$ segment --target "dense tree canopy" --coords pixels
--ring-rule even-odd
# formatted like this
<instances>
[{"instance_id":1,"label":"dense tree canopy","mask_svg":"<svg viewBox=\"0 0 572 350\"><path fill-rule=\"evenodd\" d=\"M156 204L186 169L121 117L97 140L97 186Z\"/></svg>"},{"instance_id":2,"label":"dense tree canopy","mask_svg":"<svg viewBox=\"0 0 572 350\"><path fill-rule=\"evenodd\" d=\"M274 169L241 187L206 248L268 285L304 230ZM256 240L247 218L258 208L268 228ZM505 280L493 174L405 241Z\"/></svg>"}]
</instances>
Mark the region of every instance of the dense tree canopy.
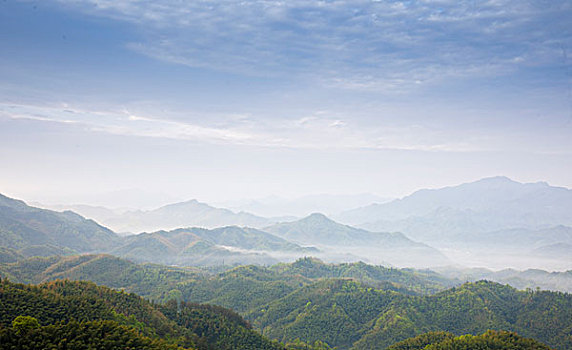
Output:
<instances>
[{"instance_id":1,"label":"dense tree canopy","mask_svg":"<svg viewBox=\"0 0 572 350\"><path fill-rule=\"evenodd\" d=\"M55 281L35 286L12 283L4 279L0 281L0 333L2 349L38 349L63 348L82 349L158 349L195 348L200 350L215 349L246 349L273 350L284 349L282 345L264 338L251 327L249 323L233 311L217 306L201 305L172 301L164 305L151 303L134 294L119 292L87 282Z\"/></svg>"},{"instance_id":2,"label":"dense tree canopy","mask_svg":"<svg viewBox=\"0 0 572 350\"><path fill-rule=\"evenodd\" d=\"M515 333L511 332L490 330L480 335L473 335L469 334L458 336L445 332L431 332L399 342L387 348L387 350L490 350L550 350L549 347L533 339L522 337Z\"/></svg>"},{"instance_id":3,"label":"dense tree canopy","mask_svg":"<svg viewBox=\"0 0 572 350\"><path fill-rule=\"evenodd\" d=\"M534 290L519 291L508 286L486 281L469 283L446 289L447 281L433 273L385 268L358 263L331 265L309 258L271 267L241 266L218 273L211 273L199 270L155 265L140 265L105 255L93 256L37 258L0 266L0 273L32 282L57 278L92 279L120 290L135 291L158 304L150 304L134 294L121 293L86 282L48 282L39 287L9 284L1 300L7 301L8 316L0 315L0 323L7 326L19 315L34 315L43 326L58 322L107 320L138 329L145 336L180 340L172 344L209 344L224 348L236 346L235 340L244 338L244 344L266 344L272 349L277 344L256 338L255 329L272 339L300 348L326 345L340 349L384 349L399 341L425 333L443 331L456 335L484 333L488 330L511 331L543 342L558 349L572 349L572 295L565 293ZM237 314L213 306L205 307L197 303L206 303L233 309ZM236 322L238 314L242 315L249 323Z\"/></svg>"}]
</instances>

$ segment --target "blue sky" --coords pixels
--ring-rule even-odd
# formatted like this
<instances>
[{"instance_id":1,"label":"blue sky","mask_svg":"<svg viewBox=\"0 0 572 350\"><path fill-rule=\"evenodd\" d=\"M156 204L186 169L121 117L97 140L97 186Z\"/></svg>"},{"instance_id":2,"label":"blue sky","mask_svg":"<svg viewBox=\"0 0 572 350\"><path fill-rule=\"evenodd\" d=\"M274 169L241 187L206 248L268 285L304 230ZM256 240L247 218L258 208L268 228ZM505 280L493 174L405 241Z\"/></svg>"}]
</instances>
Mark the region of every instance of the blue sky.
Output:
<instances>
[{"instance_id":1,"label":"blue sky","mask_svg":"<svg viewBox=\"0 0 572 350\"><path fill-rule=\"evenodd\" d=\"M385 196L403 196L419 188L445 186L495 175L506 175L520 181L543 181L572 188L572 53L572 3L568 1L447 1L304 1L58 0L28 1L0 0L0 161L5 165L0 177L0 192L32 200L95 202L105 193L105 204L148 205L171 200L194 198L208 201L276 195L295 196L313 193L374 193ZM113 193L150 193L144 204L113 199Z\"/></svg>"}]
</instances>

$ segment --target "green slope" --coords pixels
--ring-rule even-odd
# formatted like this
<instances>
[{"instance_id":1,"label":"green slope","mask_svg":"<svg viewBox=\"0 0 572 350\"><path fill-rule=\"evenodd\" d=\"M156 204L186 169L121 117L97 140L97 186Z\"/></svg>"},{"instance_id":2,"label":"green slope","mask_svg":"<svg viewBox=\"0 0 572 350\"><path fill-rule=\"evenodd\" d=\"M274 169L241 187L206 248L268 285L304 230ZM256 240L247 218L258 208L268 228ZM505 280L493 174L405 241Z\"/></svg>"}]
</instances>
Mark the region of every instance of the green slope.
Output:
<instances>
[{"instance_id":1,"label":"green slope","mask_svg":"<svg viewBox=\"0 0 572 350\"><path fill-rule=\"evenodd\" d=\"M183 268L149 264L138 264L122 259L108 255L78 255L62 257L56 256L43 258L37 257L24 260L17 263L5 264L0 264L0 276L16 281L26 283L40 283L58 279L85 280L116 289L120 289L153 299L160 299L162 295L168 296L170 290L176 287L178 283L187 282L201 277L206 273L195 268Z\"/></svg>"},{"instance_id":2,"label":"green slope","mask_svg":"<svg viewBox=\"0 0 572 350\"><path fill-rule=\"evenodd\" d=\"M14 343L18 330L13 323L19 316L34 317L42 327L35 326L29 337L47 343L62 338L62 335L84 330L90 339L94 332L100 332L100 338L107 334L117 334L127 330L126 342L131 342L131 348L138 348L138 344L145 348L170 348L177 346L205 349L283 349L281 345L270 341L254 331L249 324L238 315L228 309L186 303L178 304L174 301L164 305L153 304L134 294L119 292L87 282L56 281L38 285L21 285L2 280L0 284L0 337Z\"/></svg>"},{"instance_id":3,"label":"green slope","mask_svg":"<svg viewBox=\"0 0 572 350\"><path fill-rule=\"evenodd\" d=\"M91 279L110 286L140 293L157 301L178 300L189 302L214 304L233 309L242 315L267 336L285 342L293 342L297 339L307 343L323 341L340 349L382 349L394 343L426 332L447 331L457 335L482 333L490 329L514 331L524 336L534 338L558 349L572 349L572 295L564 293L543 291L519 291L509 286L483 281L450 288L456 281L446 279L432 272L403 269L392 269L359 263L351 264L325 264L316 259L306 258L290 264L280 264L268 268L257 266L242 266L214 275L203 270L153 265L139 265L109 256L80 256L73 257L36 258L0 266L0 274L12 278L32 282L57 278Z\"/></svg>"},{"instance_id":4,"label":"green slope","mask_svg":"<svg viewBox=\"0 0 572 350\"><path fill-rule=\"evenodd\" d=\"M35 247L30 253L44 255L43 248L47 249L48 253L58 249L70 252L85 252L104 251L118 242L119 238L115 233L91 220L86 219L72 212L68 211L62 213L28 206L23 202L0 195L0 246L15 249Z\"/></svg>"},{"instance_id":5,"label":"green slope","mask_svg":"<svg viewBox=\"0 0 572 350\"><path fill-rule=\"evenodd\" d=\"M305 341L313 341L317 337L333 346L357 349L382 349L398 341L423 333L433 331L448 331L455 334L482 333L489 329L511 330L528 337L532 337L560 349L572 349L570 334L572 327L572 295L552 292L532 292L518 291L510 287L490 282L469 283L431 296L412 296L392 291L373 290L353 281L330 280L318 282L297 290L282 298L262 306L247 315L253 324L263 329L265 334L278 339L292 339L299 338Z\"/></svg>"},{"instance_id":6,"label":"green slope","mask_svg":"<svg viewBox=\"0 0 572 350\"><path fill-rule=\"evenodd\" d=\"M318 252L315 248L302 247L266 232L254 229L230 226L214 229L190 228L178 229L170 231L161 231L130 236L124 238L120 246L111 251L112 254L137 261L142 261L190 266L220 265L224 263L229 265L238 264L273 264L279 261L268 254L278 253L287 256L300 256L300 254Z\"/></svg>"},{"instance_id":7,"label":"green slope","mask_svg":"<svg viewBox=\"0 0 572 350\"><path fill-rule=\"evenodd\" d=\"M472 349L487 350L549 350L549 347L531 338L524 338L513 332L499 331L501 332L490 330L480 335L464 335L455 337L452 333L442 332L431 332L399 342L386 349L391 350L468 350Z\"/></svg>"}]
</instances>

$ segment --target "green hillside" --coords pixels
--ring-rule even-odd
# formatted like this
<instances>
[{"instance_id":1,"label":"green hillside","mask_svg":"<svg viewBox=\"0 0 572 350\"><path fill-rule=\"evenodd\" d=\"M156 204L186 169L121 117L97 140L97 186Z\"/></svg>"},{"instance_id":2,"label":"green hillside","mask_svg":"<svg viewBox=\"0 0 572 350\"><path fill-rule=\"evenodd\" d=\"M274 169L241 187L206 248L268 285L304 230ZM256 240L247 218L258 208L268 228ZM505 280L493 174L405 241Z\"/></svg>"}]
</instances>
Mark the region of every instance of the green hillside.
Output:
<instances>
[{"instance_id":1,"label":"green hillside","mask_svg":"<svg viewBox=\"0 0 572 350\"><path fill-rule=\"evenodd\" d=\"M111 254L141 262L149 262L190 266L220 265L224 263L229 265L250 263L259 264L273 264L279 261L267 254L276 252L292 256L299 256L300 254L316 252L316 248L305 248L268 233L255 229L230 226L214 229L189 228L138 234L125 237L117 248L110 251Z\"/></svg>"},{"instance_id":2,"label":"green hillside","mask_svg":"<svg viewBox=\"0 0 572 350\"><path fill-rule=\"evenodd\" d=\"M498 350L502 349L513 350L549 350L549 347L533 339L522 337L515 333L503 331L499 332L490 330L480 335L464 335L455 337L452 333L442 332L432 332L408 339L390 346L387 350L468 350L474 349L487 350Z\"/></svg>"},{"instance_id":3,"label":"green hillside","mask_svg":"<svg viewBox=\"0 0 572 350\"><path fill-rule=\"evenodd\" d=\"M69 253L103 251L119 241L119 237L115 233L91 220L86 219L70 211L58 212L31 207L21 201L9 198L0 194L0 246L15 249L31 249L27 256L38 255L51 255L56 250Z\"/></svg>"},{"instance_id":4,"label":"green hillside","mask_svg":"<svg viewBox=\"0 0 572 350\"><path fill-rule=\"evenodd\" d=\"M300 338L305 341L322 340L333 346L356 349L383 349L398 341L430 331L448 331L458 335L470 333L477 334L490 329L515 331L525 336L535 338L559 349L572 349L570 330L572 326L572 295L566 293L519 291L510 287L486 281L471 283L430 296L412 296L392 291L376 290L355 282L340 279L320 281L301 288L280 299L271 302L245 315L267 335L280 340Z\"/></svg>"},{"instance_id":5,"label":"green hillside","mask_svg":"<svg viewBox=\"0 0 572 350\"><path fill-rule=\"evenodd\" d=\"M395 343L427 332L446 331L458 335L483 333L490 329L511 331L543 342L558 349L572 349L570 334L572 327L572 294L534 290L520 291L505 285L483 281L458 285L458 281L446 279L434 272L403 269L394 269L360 263L346 264L327 264L312 258L304 258L290 264L279 264L271 267L241 266L219 273L211 273L205 270L133 263L107 255L86 255L65 257L35 258L12 263L0 264L0 275L19 281L36 283L61 278L96 281L114 288L136 293L160 302L207 303L232 309L244 317L267 337L286 343L294 344L323 342L339 349L383 349Z\"/></svg>"},{"instance_id":6,"label":"green hillside","mask_svg":"<svg viewBox=\"0 0 572 350\"><path fill-rule=\"evenodd\" d=\"M52 344L56 341L66 338L69 346L76 341L86 348L90 345L108 342L117 348L132 348L165 349L180 346L187 348L210 349L283 349L281 345L270 341L256 333L246 321L232 311L218 307L183 303L179 304L175 301L162 305L153 304L134 294L119 292L87 282L56 281L38 285L24 285L2 280L0 284L0 336L3 340L2 345L10 344L16 348L41 344ZM17 337L24 331L30 333L23 345ZM86 332L80 339L72 336L78 332ZM108 335L110 339L101 339ZM26 324L18 326L22 322Z\"/></svg>"},{"instance_id":7,"label":"green hillside","mask_svg":"<svg viewBox=\"0 0 572 350\"><path fill-rule=\"evenodd\" d=\"M170 290L176 287L178 283L185 282L202 277L206 273L195 268L185 267L173 267L151 264L138 264L122 259L108 255L78 255L63 257L59 256L30 258L17 263L5 264L0 264L0 275L13 281L25 283L40 283L59 279L82 280L91 281L97 284L134 293L148 298L157 299L162 295L168 296Z\"/></svg>"},{"instance_id":8,"label":"green hillside","mask_svg":"<svg viewBox=\"0 0 572 350\"><path fill-rule=\"evenodd\" d=\"M212 303L232 308L240 312L245 312L259 305L283 296L302 286L323 278L351 278L377 288L389 289L408 294L431 294L459 284L457 280L444 278L434 272L389 268L361 263L339 264L327 264L313 258L304 258L289 264L278 264L270 267L252 266L242 266L217 274L196 268L167 266L151 264L138 264L108 255L82 255L78 256L32 258L13 263L0 264L0 275L9 278L14 281L26 283L39 283L57 279L87 280L114 288L136 293L145 297L157 300L167 300L170 293L181 294L185 300Z\"/></svg>"},{"instance_id":9,"label":"green hillside","mask_svg":"<svg viewBox=\"0 0 572 350\"><path fill-rule=\"evenodd\" d=\"M176 345L141 335L135 329L121 325L114 321L93 321L60 323L46 326L41 326L34 317L27 316L18 316L13 322L13 327L0 328L0 343L3 349L31 350L36 349L76 349L80 350L101 349L118 350L122 349L135 350L166 350L185 349Z\"/></svg>"}]
</instances>

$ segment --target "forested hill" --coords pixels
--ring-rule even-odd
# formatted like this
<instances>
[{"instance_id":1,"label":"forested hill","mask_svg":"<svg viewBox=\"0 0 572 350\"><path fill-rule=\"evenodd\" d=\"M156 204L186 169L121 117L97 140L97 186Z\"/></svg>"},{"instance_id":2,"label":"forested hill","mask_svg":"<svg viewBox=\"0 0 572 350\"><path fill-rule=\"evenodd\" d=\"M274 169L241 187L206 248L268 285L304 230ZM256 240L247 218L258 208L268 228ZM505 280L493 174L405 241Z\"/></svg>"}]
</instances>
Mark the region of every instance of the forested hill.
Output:
<instances>
[{"instance_id":1,"label":"forested hill","mask_svg":"<svg viewBox=\"0 0 572 350\"><path fill-rule=\"evenodd\" d=\"M572 326L572 294L549 292L518 291L510 287L487 281L471 283L430 296L412 296L392 291L369 288L352 281L337 279L320 281L296 290L281 298L272 301L247 314L246 318L250 320L268 336L279 340L293 338L309 341L320 339L340 349L384 349L394 343L429 331L448 331L457 335L482 333L490 329L514 331L524 336L534 338L558 349L572 349L570 330Z\"/></svg>"},{"instance_id":2,"label":"forested hill","mask_svg":"<svg viewBox=\"0 0 572 350\"><path fill-rule=\"evenodd\" d=\"M502 331L500 332L490 330L478 336L468 335L456 336L451 333L445 332L432 332L408 339L390 346L387 350L472 350L476 349L483 350L496 350L500 349L523 350L549 350L549 347L533 339L521 337L517 333Z\"/></svg>"},{"instance_id":3,"label":"forested hill","mask_svg":"<svg viewBox=\"0 0 572 350\"><path fill-rule=\"evenodd\" d=\"M91 220L86 219L70 211L58 212L28 206L22 201L13 199L0 194L0 246L20 250L26 256L60 254L65 253L103 251L119 241L119 237L115 233Z\"/></svg>"},{"instance_id":4,"label":"forested hill","mask_svg":"<svg viewBox=\"0 0 572 350\"><path fill-rule=\"evenodd\" d=\"M394 290L409 294L431 294L460 284L459 280L445 278L435 272L389 268L361 263L339 264L327 264L317 259L304 258L289 264L279 264L271 267L249 266L240 266L218 274L195 268L169 266L150 264L138 264L108 255L61 256L31 258L12 263L0 264L0 276L19 282L28 283L39 283L58 279L87 280L114 288L121 289L156 300L166 300L170 294L181 294L187 300L215 303L243 312L262 303L267 303L270 297L277 298L285 295L295 289L323 278L351 278L374 287ZM251 302L244 302L245 294L256 296L269 295L261 300L253 298ZM252 293L245 293L246 289Z\"/></svg>"},{"instance_id":5,"label":"forested hill","mask_svg":"<svg viewBox=\"0 0 572 350\"><path fill-rule=\"evenodd\" d=\"M76 349L86 348L161 349L174 349L178 347L193 349L284 349L282 345L268 340L252 330L251 326L237 314L230 310L212 306L172 302L162 305L152 304L135 295L116 291L87 282L56 281L36 286L16 284L3 279L0 283L0 342L2 348L35 349L66 346Z\"/></svg>"},{"instance_id":6,"label":"forested hill","mask_svg":"<svg viewBox=\"0 0 572 350\"><path fill-rule=\"evenodd\" d=\"M286 343L299 339L308 343L322 341L339 349L383 349L399 341L428 332L447 331L456 335L484 333L489 329L512 331L536 339L560 350L572 349L570 334L572 327L572 294L543 291L521 291L497 283L481 281L450 288L455 282L430 272L393 269L359 263L332 265L308 257L289 264L281 264L268 268L257 266L242 266L214 275L201 270L153 265L140 265L106 255L91 256L36 258L17 263L0 265L0 275L32 282L57 278L92 279L116 288L134 291L158 301L181 300L187 303L209 303L233 309L245 317L252 325L266 336Z\"/></svg>"},{"instance_id":7,"label":"forested hill","mask_svg":"<svg viewBox=\"0 0 572 350\"><path fill-rule=\"evenodd\" d=\"M404 339L433 331L447 331L457 335L482 333L490 329L513 331L543 342L558 349L572 349L572 294L542 291L520 291L505 285L482 281L449 288L451 282L434 273L384 268L359 263L332 265L308 258L289 264L281 264L268 268L256 266L241 266L216 275L195 269L136 264L106 255L36 258L0 266L0 274L32 283L57 278L92 279L116 288L134 291L158 301L178 300L202 315L220 310L188 303L209 303L233 309L241 314L267 337L286 343L300 340L307 343L322 341L339 349L382 349ZM146 302L132 294L120 293L85 282L54 282L28 287L3 281L2 312L9 314L1 321L5 328L17 315L35 315L42 325L74 319L82 321L108 320L127 327L143 322L144 335L152 338L159 332L154 325L161 325L161 334L178 334L185 331L179 327L195 329L187 320L174 319L175 311L173 302L161 307ZM25 295L31 306L19 306L9 311L4 300L15 293ZM60 305L56 307L51 304L63 296L75 300L70 305L84 305L84 299L91 300L87 308L76 309ZM82 317L87 312L100 312L97 317ZM45 296L52 302L37 301ZM109 306L119 316L106 311ZM231 319L239 319L236 313Z\"/></svg>"}]
</instances>

